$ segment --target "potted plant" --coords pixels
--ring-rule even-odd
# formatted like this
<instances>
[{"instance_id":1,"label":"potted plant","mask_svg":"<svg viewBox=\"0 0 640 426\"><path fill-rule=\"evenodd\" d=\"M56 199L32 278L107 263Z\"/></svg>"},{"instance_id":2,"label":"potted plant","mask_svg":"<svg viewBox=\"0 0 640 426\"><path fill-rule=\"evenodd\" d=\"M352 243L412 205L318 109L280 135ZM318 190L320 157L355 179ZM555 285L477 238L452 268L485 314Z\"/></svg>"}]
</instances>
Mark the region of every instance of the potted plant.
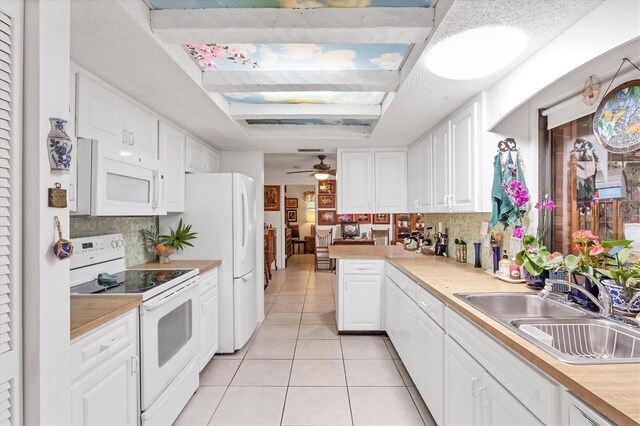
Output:
<instances>
[{"instance_id":1,"label":"potted plant","mask_svg":"<svg viewBox=\"0 0 640 426\"><path fill-rule=\"evenodd\" d=\"M614 247L620 247L613 255L614 249L607 253L603 253L604 265L596 270L601 277L601 282L610 294L615 309L619 311L632 313L636 314L640 312L640 296L637 296L640 291L640 266L637 264L629 264L628 259L632 249L629 245L624 246L620 245L629 241L623 240L608 243L619 243Z\"/></svg>"},{"instance_id":2,"label":"potted plant","mask_svg":"<svg viewBox=\"0 0 640 426\"><path fill-rule=\"evenodd\" d=\"M516 264L523 266L524 274L528 286L535 288L540 288L544 287L545 279L549 277L549 270L561 268L563 261L563 257L559 252L551 253L545 246L540 244L539 240L535 237L531 235L525 235L522 241L523 249L516 254Z\"/></svg>"},{"instance_id":3,"label":"potted plant","mask_svg":"<svg viewBox=\"0 0 640 426\"><path fill-rule=\"evenodd\" d=\"M175 230L170 227L170 233L167 235L160 235L158 231L157 227L153 226L148 229L144 229L140 231L142 238L146 245L154 250L155 254L159 256L159 263L170 263L170 257L175 251L182 250L187 246L193 247L190 241L196 238L197 233L191 232L192 225L183 223L182 219L180 219L178 226Z\"/></svg>"}]
</instances>

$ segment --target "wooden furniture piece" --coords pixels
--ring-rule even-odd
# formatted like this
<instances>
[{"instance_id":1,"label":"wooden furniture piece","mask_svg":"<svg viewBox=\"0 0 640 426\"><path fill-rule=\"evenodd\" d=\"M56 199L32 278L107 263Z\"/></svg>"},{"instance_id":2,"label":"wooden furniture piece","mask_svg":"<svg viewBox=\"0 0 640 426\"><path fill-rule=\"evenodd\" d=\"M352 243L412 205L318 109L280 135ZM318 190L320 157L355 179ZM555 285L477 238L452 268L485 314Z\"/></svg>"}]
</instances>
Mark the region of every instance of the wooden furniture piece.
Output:
<instances>
[{"instance_id":1,"label":"wooden furniture piece","mask_svg":"<svg viewBox=\"0 0 640 426\"><path fill-rule=\"evenodd\" d=\"M272 263L276 263L275 268L277 271L277 264L276 262L277 258L276 241L277 241L276 237L277 233L275 228L264 229L264 239L265 249L264 253L265 265L265 278L267 286L269 281L272 277L271 271L271 267Z\"/></svg>"},{"instance_id":2,"label":"wooden furniture piece","mask_svg":"<svg viewBox=\"0 0 640 426\"><path fill-rule=\"evenodd\" d=\"M372 230L372 236L375 245L387 245L390 243L389 238L389 230Z\"/></svg>"},{"instance_id":3,"label":"wooden furniture piece","mask_svg":"<svg viewBox=\"0 0 640 426\"><path fill-rule=\"evenodd\" d=\"M329 256L329 247L332 243L332 229L331 229L327 231L320 231L316 233L316 248L314 256L315 264L315 272L317 272L319 264L326 265L329 271L333 270L332 269L332 262Z\"/></svg>"},{"instance_id":4,"label":"wooden furniture piece","mask_svg":"<svg viewBox=\"0 0 640 426\"><path fill-rule=\"evenodd\" d=\"M291 228L287 227L285 230L285 266L287 265L288 259L292 254L292 232Z\"/></svg>"},{"instance_id":5,"label":"wooden furniture piece","mask_svg":"<svg viewBox=\"0 0 640 426\"><path fill-rule=\"evenodd\" d=\"M374 245L375 241L372 239L336 239L333 241L333 245Z\"/></svg>"},{"instance_id":6,"label":"wooden furniture piece","mask_svg":"<svg viewBox=\"0 0 640 426\"><path fill-rule=\"evenodd\" d=\"M311 225L311 233L309 236L305 236L304 239L305 244L304 247L305 253L311 254L315 252L315 241L316 227L315 225Z\"/></svg>"},{"instance_id":7,"label":"wooden furniture piece","mask_svg":"<svg viewBox=\"0 0 640 426\"><path fill-rule=\"evenodd\" d=\"M292 239L292 245L293 245L292 249L292 253L295 254L296 252L296 246L298 254L300 254L302 249L302 253L306 253L305 246L305 240L301 239Z\"/></svg>"}]
</instances>

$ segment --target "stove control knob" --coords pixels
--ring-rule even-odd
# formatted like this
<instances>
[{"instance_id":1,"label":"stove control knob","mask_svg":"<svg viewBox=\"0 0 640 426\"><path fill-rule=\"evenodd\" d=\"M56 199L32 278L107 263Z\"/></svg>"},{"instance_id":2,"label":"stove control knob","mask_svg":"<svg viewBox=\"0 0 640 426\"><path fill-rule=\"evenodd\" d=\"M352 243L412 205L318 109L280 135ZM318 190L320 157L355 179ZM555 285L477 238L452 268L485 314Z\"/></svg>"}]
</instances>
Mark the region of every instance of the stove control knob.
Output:
<instances>
[{"instance_id":1,"label":"stove control knob","mask_svg":"<svg viewBox=\"0 0 640 426\"><path fill-rule=\"evenodd\" d=\"M115 240L112 240L111 244L112 248L116 249L118 246L118 241L114 239Z\"/></svg>"}]
</instances>

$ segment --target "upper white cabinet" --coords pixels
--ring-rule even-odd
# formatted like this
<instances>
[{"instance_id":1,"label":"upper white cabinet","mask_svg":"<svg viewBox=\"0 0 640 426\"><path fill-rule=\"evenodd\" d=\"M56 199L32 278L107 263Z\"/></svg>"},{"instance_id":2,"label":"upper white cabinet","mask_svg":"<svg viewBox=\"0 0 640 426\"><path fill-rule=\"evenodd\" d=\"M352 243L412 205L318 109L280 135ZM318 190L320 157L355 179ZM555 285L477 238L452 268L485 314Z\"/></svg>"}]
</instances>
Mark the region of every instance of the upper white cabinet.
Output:
<instances>
[{"instance_id":1,"label":"upper white cabinet","mask_svg":"<svg viewBox=\"0 0 640 426\"><path fill-rule=\"evenodd\" d=\"M186 143L186 171L190 173L217 173L219 170L219 155L205 144L194 138L188 135L187 134Z\"/></svg>"},{"instance_id":2,"label":"upper white cabinet","mask_svg":"<svg viewBox=\"0 0 640 426\"><path fill-rule=\"evenodd\" d=\"M407 187L408 213L414 213L419 212L420 198L420 152L421 144L415 144L409 149L407 159Z\"/></svg>"},{"instance_id":3,"label":"upper white cabinet","mask_svg":"<svg viewBox=\"0 0 640 426\"><path fill-rule=\"evenodd\" d=\"M219 170L219 156L216 152L209 148L208 147L207 154L207 171L211 173L217 173Z\"/></svg>"},{"instance_id":4,"label":"upper white cabinet","mask_svg":"<svg viewBox=\"0 0 640 426\"><path fill-rule=\"evenodd\" d=\"M82 138L102 140L124 145L127 149L149 158L158 158L158 121L156 117L134 106L116 94L83 75L78 74L76 124L77 136Z\"/></svg>"},{"instance_id":5,"label":"upper white cabinet","mask_svg":"<svg viewBox=\"0 0 640 426\"><path fill-rule=\"evenodd\" d=\"M165 162L165 171L167 179L167 212L183 212L185 208L185 133L161 121L159 125L159 158Z\"/></svg>"},{"instance_id":6,"label":"upper white cabinet","mask_svg":"<svg viewBox=\"0 0 640 426\"><path fill-rule=\"evenodd\" d=\"M337 179L339 188L338 193L337 207L340 213L391 213L407 211L407 152L403 150L364 150L338 150L338 168Z\"/></svg>"},{"instance_id":7,"label":"upper white cabinet","mask_svg":"<svg viewBox=\"0 0 640 426\"><path fill-rule=\"evenodd\" d=\"M478 102L473 102L430 133L421 141L411 147L411 152L419 155L419 160L410 158L408 166L408 174L411 180L418 176L419 183L413 186L413 198L417 196L417 200L410 201L411 211L422 212L473 212L480 211L479 197L481 184L487 177L481 175L480 161L481 141L479 129L480 115Z\"/></svg>"}]
</instances>

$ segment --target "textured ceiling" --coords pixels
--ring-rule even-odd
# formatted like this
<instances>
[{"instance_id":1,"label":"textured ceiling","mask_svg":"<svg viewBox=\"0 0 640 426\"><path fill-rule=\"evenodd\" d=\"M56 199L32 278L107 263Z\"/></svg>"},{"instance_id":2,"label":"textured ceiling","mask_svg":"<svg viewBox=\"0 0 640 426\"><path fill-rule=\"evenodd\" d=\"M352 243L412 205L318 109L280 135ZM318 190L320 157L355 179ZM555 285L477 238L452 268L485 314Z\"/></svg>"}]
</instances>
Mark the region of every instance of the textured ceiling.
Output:
<instances>
[{"instance_id":1,"label":"textured ceiling","mask_svg":"<svg viewBox=\"0 0 640 426\"><path fill-rule=\"evenodd\" d=\"M170 56L158 43L149 30L147 21L134 19L129 12L132 4L108 0L72 1L72 60L149 107L220 149L227 150L261 150L265 152L294 152L297 148L322 146L327 151L346 146L406 146L410 144L478 93L494 84L511 70L552 40L599 4L602 0L456 0L439 26L431 35L430 45L450 35L475 27L498 24L519 27L529 36L529 45L509 68L486 78L470 81L455 81L443 79L428 72L422 59L415 66L369 139L359 140L293 138L253 139L218 107L201 88Z\"/></svg>"}]
</instances>

